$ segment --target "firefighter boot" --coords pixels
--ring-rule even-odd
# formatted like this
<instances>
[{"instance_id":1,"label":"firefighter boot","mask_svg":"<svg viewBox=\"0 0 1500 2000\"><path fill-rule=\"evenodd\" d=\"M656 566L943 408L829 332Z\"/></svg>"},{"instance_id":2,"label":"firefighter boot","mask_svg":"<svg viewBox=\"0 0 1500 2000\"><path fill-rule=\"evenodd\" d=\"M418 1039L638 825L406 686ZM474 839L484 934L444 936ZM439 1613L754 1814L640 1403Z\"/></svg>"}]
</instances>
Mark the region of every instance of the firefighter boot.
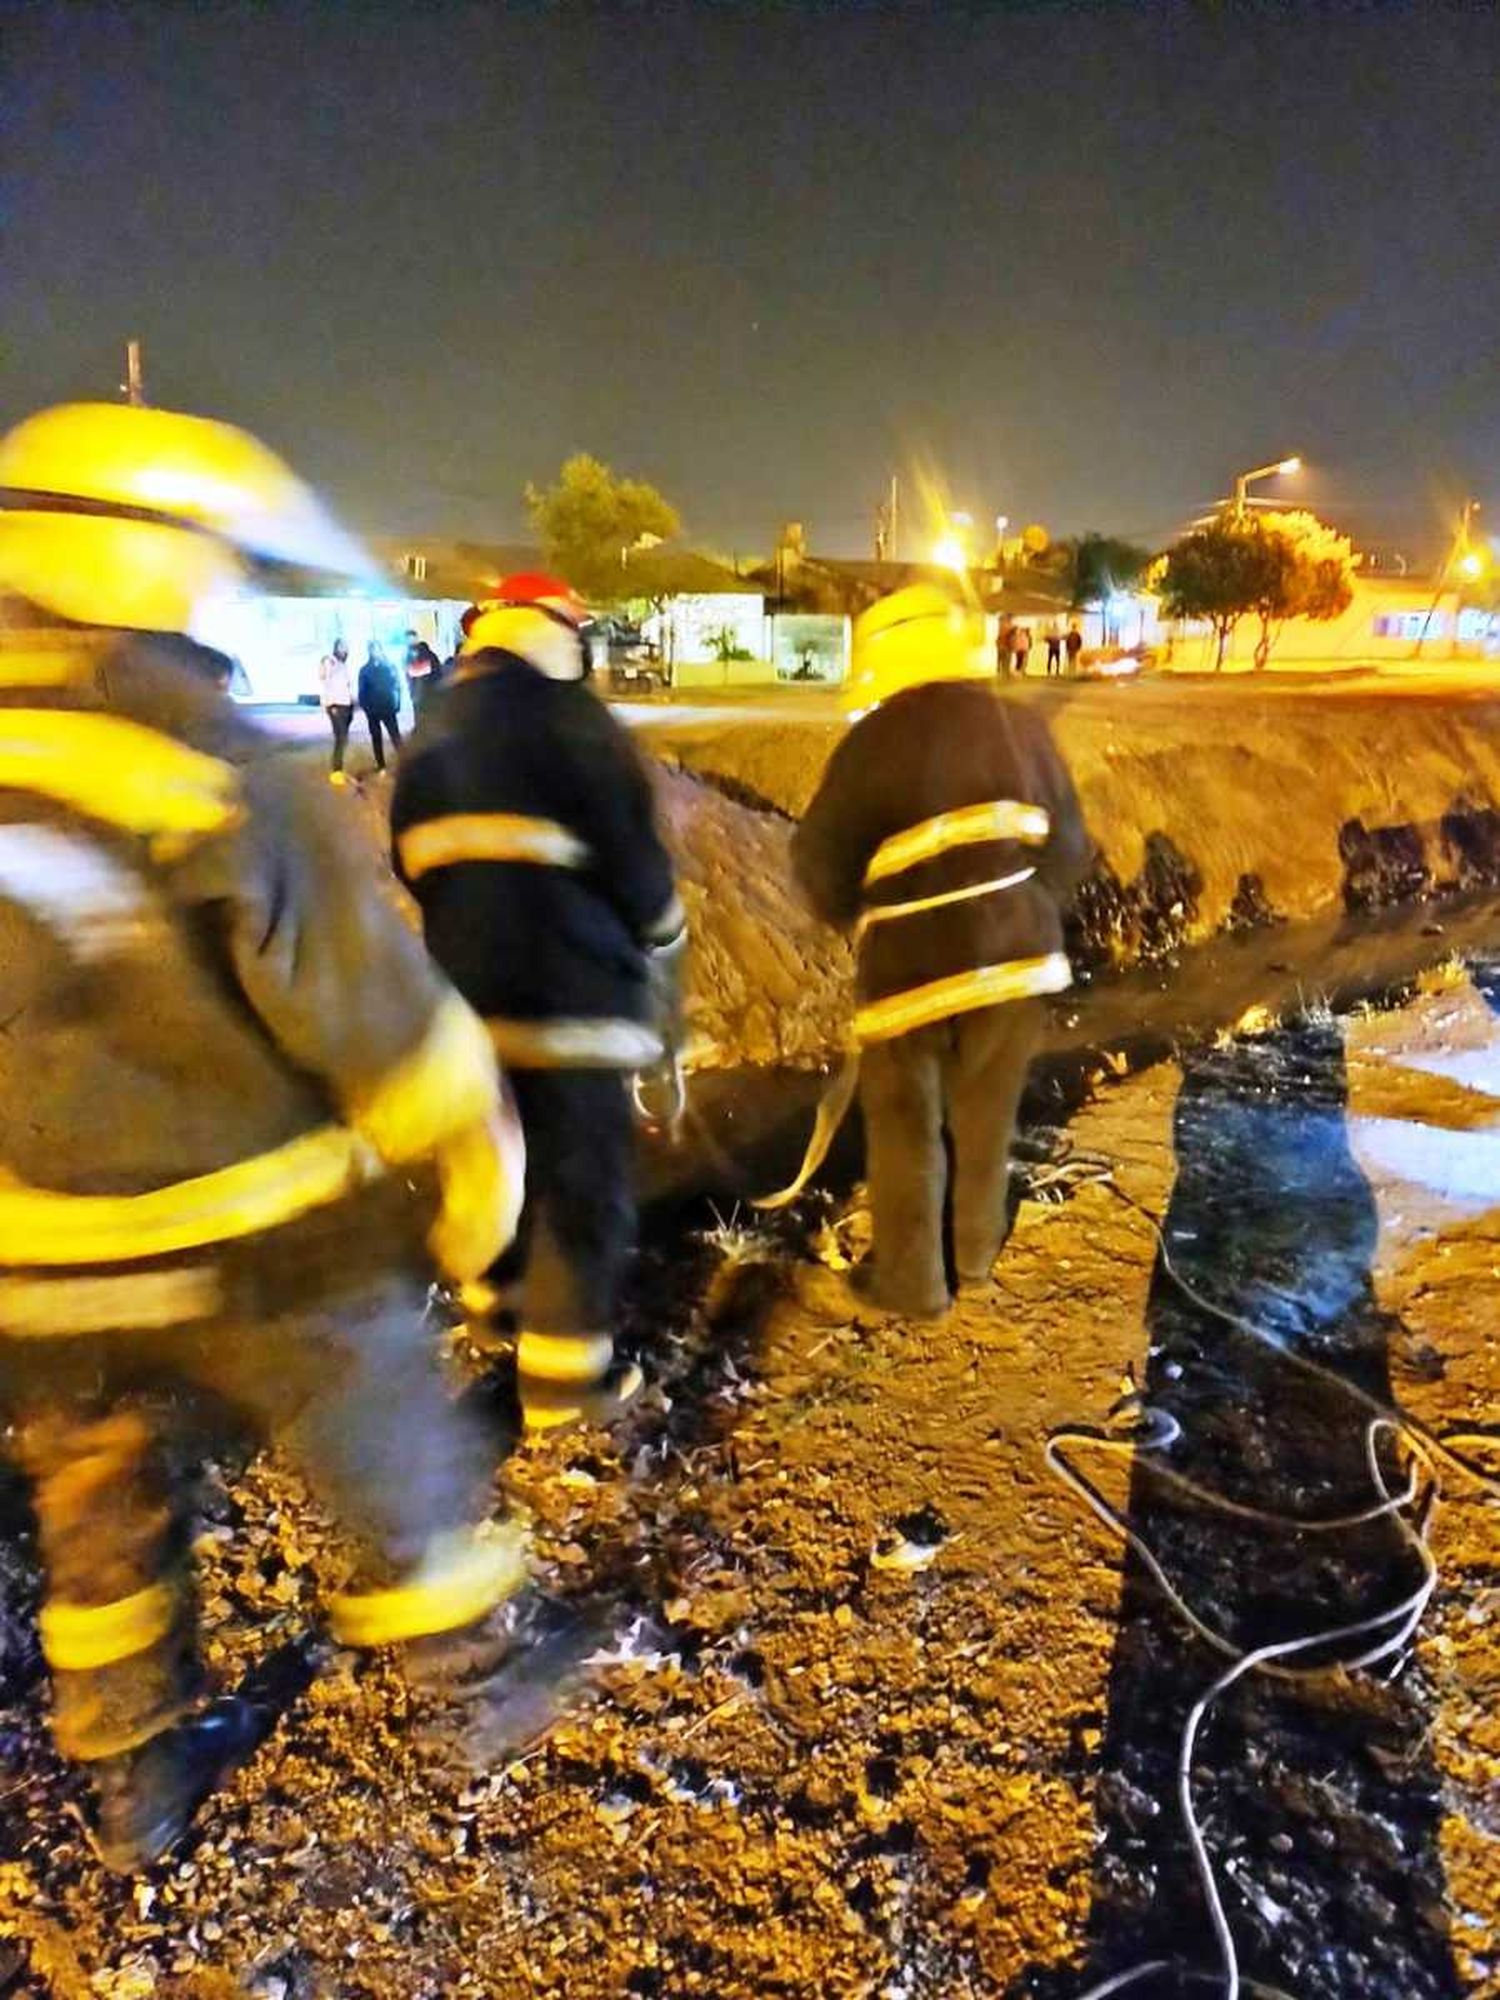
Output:
<instances>
[{"instance_id":1,"label":"firefighter boot","mask_svg":"<svg viewBox=\"0 0 1500 2000\"><path fill-rule=\"evenodd\" d=\"M529 1536L525 1519L515 1518L470 1529L445 1531L433 1537L420 1561L388 1586L345 1593L330 1606L330 1625L336 1642L358 1648L399 1645L403 1676L420 1692L456 1697L483 1683L512 1647L513 1600L524 1593L529 1574Z\"/></svg>"},{"instance_id":2,"label":"firefighter boot","mask_svg":"<svg viewBox=\"0 0 1500 2000\"><path fill-rule=\"evenodd\" d=\"M872 1258L856 1266L848 1275L848 1289L861 1305L894 1317L921 1321L939 1318L948 1312L951 1300L946 1288L914 1289L910 1286L897 1286L883 1271L878 1261Z\"/></svg>"},{"instance_id":3,"label":"firefighter boot","mask_svg":"<svg viewBox=\"0 0 1500 2000\"><path fill-rule=\"evenodd\" d=\"M642 1370L633 1362L616 1363L610 1335L545 1335L523 1330L517 1348L518 1385L525 1429L529 1435L540 1435L582 1424L608 1427L635 1404L646 1386Z\"/></svg>"},{"instance_id":4,"label":"firefighter boot","mask_svg":"<svg viewBox=\"0 0 1500 2000\"><path fill-rule=\"evenodd\" d=\"M216 1700L194 1717L170 1727L135 1750L97 1762L93 1767L98 1807L95 1843L102 1864L111 1872L124 1875L140 1872L165 1858L186 1834L198 1809L229 1773L252 1752L264 1734L253 1703L231 1696Z\"/></svg>"},{"instance_id":5,"label":"firefighter boot","mask_svg":"<svg viewBox=\"0 0 1500 2000\"><path fill-rule=\"evenodd\" d=\"M464 1627L408 1641L400 1650L400 1667L403 1678L412 1691L439 1702L466 1702L484 1694L497 1673L506 1665L518 1647L518 1622L532 1594L523 1586L517 1595Z\"/></svg>"}]
</instances>

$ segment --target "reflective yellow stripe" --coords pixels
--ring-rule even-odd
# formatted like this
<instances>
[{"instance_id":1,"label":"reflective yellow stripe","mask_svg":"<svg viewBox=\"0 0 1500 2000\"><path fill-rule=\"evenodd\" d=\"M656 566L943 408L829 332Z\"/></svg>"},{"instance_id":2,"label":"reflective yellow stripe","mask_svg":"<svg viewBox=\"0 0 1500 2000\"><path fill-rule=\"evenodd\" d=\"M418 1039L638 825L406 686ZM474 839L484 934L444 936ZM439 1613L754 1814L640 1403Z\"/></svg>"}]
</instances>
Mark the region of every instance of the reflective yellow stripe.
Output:
<instances>
[{"instance_id":1,"label":"reflective yellow stripe","mask_svg":"<svg viewBox=\"0 0 1500 2000\"><path fill-rule=\"evenodd\" d=\"M108 1666L149 1650L171 1631L176 1611L176 1596L166 1584L156 1584L121 1600L95 1606L71 1605L54 1601L43 1604L38 1621L44 1656L53 1668L65 1671L87 1671Z\"/></svg>"},{"instance_id":2,"label":"reflective yellow stripe","mask_svg":"<svg viewBox=\"0 0 1500 2000\"><path fill-rule=\"evenodd\" d=\"M459 995L450 992L438 1003L421 1043L371 1087L353 1097L348 1107L351 1122L387 1161L402 1162L426 1157L445 1139L470 1126L482 1123L495 1109L498 1092L494 1055L483 1025Z\"/></svg>"},{"instance_id":3,"label":"reflective yellow stripe","mask_svg":"<svg viewBox=\"0 0 1500 2000\"><path fill-rule=\"evenodd\" d=\"M868 1003L856 1010L854 1034L860 1045L887 1039L966 1011L1064 990L1072 983L1071 967L1064 952L959 973Z\"/></svg>"},{"instance_id":4,"label":"reflective yellow stripe","mask_svg":"<svg viewBox=\"0 0 1500 2000\"><path fill-rule=\"evenodd\" d=\"M470 862L521 862L575 869L588 865L589 849L561 823L541 817L504 813L445 815L407 829L398 836L397 849L403 871L411 881L435 869Z\"/></svg>"},{"instance_id":5,"label":"reflective yellow stripe","mask_svg":"<svg viewBox=\"0 0 1500 2000\"><path fill-rule=\"evenodd\" d=\"M42 794L97 820L141 836L164 836L177 841L225 829L238 817L238 777L233 767L149 728L117 716L69 711L0 709L0 787Z\"/></svg>"},{"instance_id":6,"label":"reflective yellow stripe","mask_svg":"<svg viewBox=\"0 0 1500 2000\"><path fill-rule=\"evenodd\" d=\"M514 1523L496 1530L455 1532L434 1538L423 1561L404 1584L380 1591L341 1594L330 1603L330 1627L341 1644L357 1647L372 1647L420 1638L470 1625L516 1592L528 1576L525 1529Z\"/></svg>"},{"instance_id":7,"label":"reflective yellow stripe","mask_svg":"<svg viewBox=\"0 0 1500 2000\"><path fill-rule=\"evenodd\" d=\"M326 1127L269 1152L208 1174L141 1194L126 1196L80 1196L29 1188L0 1178L0 1265L22 1267L122 1262L162 1255L254 1234L335 1200L375 1172L378 1165L357 1135L343 1127Z\"/></svg>"},{"instance_id":8,"label":"reflective yellow stripe","mask_svg":"<svg viewBox=\"0 0 1500 2000\"><path fill-rule=\"evenodd\" d=\"M635 1070L653 1065L664 1054L661 1038L653 1029L624 1018L575 1019L555 1018L534 1021L491 1019L486 1023L491 1043L503 1066L518 1068L603 1068Z\"/></svg>"},{"instance_id":9,"label":"reflective yellow stripe","mask_svg":"<svg viewBox=\"0 0 1500 2000\"><path fill-rule=\"evenodd\" d=\"M1038 845L1045 843L1050 833L1050 816L1044 808L1013 801L992 801L973 805L932 817L888 838L876 849L863 878L866 886L961 846L1003 839Z\"/></svg>"},{"instance_id":10,"label":"reflective yellow stripe","mask_svg":"<svg viewBox=\"0 0 1500 2000\"><path fill-rule=\"evenodd\" d=\"M925 897L892 904L877 904L864 911L855 927L854 940L856 944L868 929L883 922L924 912L995 893L1017 886L1033 877L1036 871L1032 866L1007 876L967 885Z\"/></svg>"},{"instance_id":11,"label":"reflective yellow stripe","mask_svg":"<svg viewBox=\"0 0 1500 2000\"><path fill-rule=\"evenodd\" d=\"M220 1308L223 1290L215 1270L166 1268L102 1275L32 1278L0 1277L0 1338L53 1338L124 1329L138 1332L211 1318Z\"/></svg>"},{"instance_id":12,"label":"reflective yellow stripe","mask_svg":"<svg viewBox=\"0 0 1500 2000\"><path fill-rule=\"evenodd\" d=\"M21 687L53 687L87 682L93 678L104 646L81 633L51 636L33 632L23 640L0 640L0 686Z\"/></svg>"},{"instance_id":13,"label":"reflective yellow stripe","mask_svg":"<svg viewBox=\"0 0 1500 2000\"><path fill-rule=\"evenodd\" d=\"M517 1347L517 1371L520 1376L539 1382L572 1386L594 1386L607 1374L613 1357L613 1341L610 1335L555 1335L522 1330Z\"/></svg>"}]
</instances>

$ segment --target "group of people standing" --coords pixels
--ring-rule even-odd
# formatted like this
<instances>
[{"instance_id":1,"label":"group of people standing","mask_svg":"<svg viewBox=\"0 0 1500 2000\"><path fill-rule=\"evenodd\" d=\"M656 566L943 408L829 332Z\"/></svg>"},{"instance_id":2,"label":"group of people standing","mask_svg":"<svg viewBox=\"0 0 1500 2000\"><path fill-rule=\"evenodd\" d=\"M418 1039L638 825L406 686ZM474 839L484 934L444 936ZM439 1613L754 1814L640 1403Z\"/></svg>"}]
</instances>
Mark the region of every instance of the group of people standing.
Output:
<instances>
[{"instance_id":1,"label":"group of people standing","mask_svg":"<svg viewBox=\"0 0 1500 2000\"><path fill-rule=\"evenodd\" d=\"M1028 672L1030 655L1034 644L1034 635L1029 623L1002 617L996 636L996 672L1006 678L1012 673L1023 676ZM1066 670L1070 675L1076 673L1084 642L1081 630L1075 619L1065 627L1059 619L1049 625L1045 634L1046 656L1046 672L1049 677L1062 674L1066 654Z\"/></svg>"},{"instance_id":2,"label":"group of people standing","mask_svg":"<svg viewBox=\"0 0 1500 2000\"><path fill-rule=\"evenodd\" d=\"M354 820L225 699L225 660L189 637L204 602L266 561L362 577L369 560L277 458L230 427L147 407L87 405L41 413L0 443L0 704L14 755L0 810L0 992L11 1028L0 1041L0 1404L35 1503L46 1596L38 1619L58 1747L92 1772L98 1853L117 1872L147 1869L175 1846L225 1765L254 1746L241 1701L208 1698L196 1643L191 1559L196 1398L289 1445L351 1543L350 1575L326 1606L328 1635L348 1649L388 1648L415 1685L454 1695L510 1644L504 1607L528 1576L525 1525L493 1520L493 1447L470 1406L449 1397L424 1305L435 1275L452 1285L481 1344L514 1340L516 1403L528 1434L618 1419L642 1394L642 1369L614 1351L616 1311L635 1241L633 1080L671 1060L687 927L644 758L588 682L585 606L559 577L513 576L467 618L450 688L403 754L391 801L392 864L420 910L422 937L405 922ZM792 866L810 906L856 944L854 1012L875 1244L857 1288L868 1303L909 1316L944 1313L954 1288L984 1287L1007 1228L1006 1155L1044 997L1070 983L1060 912L1087 862L1088 838L1069 777L1035 706L996 699L979 629L942 591L921 585L876 604L857 621L847 704L855 714L794 840ZM355 703L398 744L396 674L375 645L356 679L341 641L324 661L323 698L335 731L336 779ZM408 651L407 673L424 703L439 669Z\"/></svg>"},{"instance_id":3,"label":"group of people standing","mask_svg":"<svg viewBox=\"0 0 1500 2000\"><path fill-rule=\"evenodd\" d=\"M319 663L320 700L333 734L329 780L338 787L347 782L344 761L356 705L366 719L377 771L386 770L385 744L388 739L393 752L399 752L402 741L400 724L401 686L398 674L378 640L370 640L365 661L355 675L346 641L340 636ZM441 681L445 669L432 647L409 630L406 635L405 672L415 716L419 718L425 705Z\"/></svg>"}]
</instances>

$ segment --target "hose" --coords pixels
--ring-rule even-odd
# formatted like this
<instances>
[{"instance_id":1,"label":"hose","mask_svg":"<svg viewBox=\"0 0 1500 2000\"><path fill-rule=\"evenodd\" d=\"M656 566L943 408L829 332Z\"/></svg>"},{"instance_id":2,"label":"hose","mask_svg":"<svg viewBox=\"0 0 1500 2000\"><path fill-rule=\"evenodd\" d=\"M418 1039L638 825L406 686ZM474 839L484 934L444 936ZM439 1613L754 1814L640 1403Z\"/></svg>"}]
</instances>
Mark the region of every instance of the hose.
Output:
<instances>
[{"instance_id":1,"label":"hose","mask_svg":"<svg viewBox=\"0 0 1500 2000\"><path fill-rule=\"evenodd\" d=\"M1255 1672L1295 1681L1335 1670L1366 1670L1399 1656L1414 1636L1438 1580L1426 1535L1440 1491L1436 1467L1442 1464L1495 1500L1500 1499L1500 1476L1470 1461L1464 1450L1500 1445L1500 1435L1478 1431L1433 1432L1429 1426L1326 1366L1292 1349L1268 1330L1201 1295L1174 1266L1161 1222L1116 1183L1114 1162L1101 1154L1077 1157L1076 1166L1140 1215L1154 1231L1162 1271L1194 1306L1358 1402L1366 1412L1365 1460L1378 1499L1368 1508L1337 1516L1299 1518L1234 1502L1144 1455L1138 1462L1149 1474L1227 1515L1300 1534L1329 1532L1392 1518L1420 1564L1421 1579L1399 1602L1362 1619L1242 1651L1203 1619L1171 1581L1147 1540L1126 1514L1112 1506L1065 1454L1067 1444L1132 1455L1164 1451L1182 1435L1178 1419L1132 1393L1110 1409L1110 1423L1128 1414L1129 1428L1057 1427L1048 1436L1043 1454L1049 1469L1139 1556L1168 1601L1196 1634L1231 1663L1196 1700L1184 1726L1176 1767L1178 1801L1219 1952L1219 1971L1179 1968L1190 1981L1218 1983L1226 2000L1277 1991L1245 1978L1192 1792L1192 1760L1199 1733L1214 1703L1241 1678ZM1403 1444L1431 1479L1420 1498L1414 1462L1408 1464L1402 1490L1391 1492L1381 1467L1378 1444L1386 1436ZM1104 2000L1156 1972L1174 1970L1175 1961L1156 1958L1090 1987L1078 2000ZM1303 1653L1363 1640L1372 1642L1348 1657L1301 1666L1289 1664ZM1415 1526L1405 1511L1415 1507Z\"/></svg>"},{"instance_id":2,"label":"hose","mask_svg":"<svg viewBox=\"0 0 1500 2000\"><path fill-rule=\"evenodd\" d=\"M795 1177L788 1185L773 1194L751 1199L751 1207L763 1210L777 1210L788 1206L798 1197L821 1166L853 1101L860 1070L860 1052L856 1050L847 1055L826 1086L818 1104L813 1130L801 1164Z\"/></svg>"},{"instance_id":3,"label":"hose","mask_svg":"<svg viewBox=\"0 0 1500 2000\"><path fill-rule=\"evenodd\" d=\"M679 1136L687 1104L687 1093L681 1048L674 1042L666 1050L661 1061L650 1068L633 1073L630 1086L632 1106L638 1121L647 1132L664 1134L674 1145ZM657 1088L662 1090L662 1102L654 1101Z\"/></svg>"}]
</instances>

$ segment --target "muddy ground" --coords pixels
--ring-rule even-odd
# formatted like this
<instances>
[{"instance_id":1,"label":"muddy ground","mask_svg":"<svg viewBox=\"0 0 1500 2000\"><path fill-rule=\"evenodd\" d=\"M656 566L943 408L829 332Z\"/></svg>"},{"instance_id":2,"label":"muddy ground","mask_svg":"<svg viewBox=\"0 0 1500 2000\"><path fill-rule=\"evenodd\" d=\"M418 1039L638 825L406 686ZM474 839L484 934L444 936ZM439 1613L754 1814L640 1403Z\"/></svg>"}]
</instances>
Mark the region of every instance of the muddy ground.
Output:
<instances>
[{"instance_id":1,"label":"muddy ground","mask_svg":"<svg viewBox=\"0 0 1500 2000\"><path fill-rule=\"evenodd\" d=\"M49 1753L31 1622L36 1583L23 1542L4 1555L0 1710L0 1990L55 1996L570 1995L1078 1996L1143 1962L1212 1970L1217 1961L1174 1787L1184 1713L1222 1666L1113 1535L1048 1473L1043 1444L1057 1425L1100 1425L1133 1390L1183 1426L1167 1462L1234 1502L1309 1517L1362 1510L1373 1496L1362 1440L1369 1403L1304 1366L1309 1359L1437 1430L1494 1425L1500 1377L1500 1053L1493 979L1455 966L1397 1011L1338 1021L1324 1014L1103 1079L1059 1130L1056 1090L1034 1097L1023 1200L992 1288L935 1325L906 1325L853 1308L838 1269L863 1248L859 1199L822 1197L764 1233L703 1214L658 1219L634 1292L629 1339L661 1385L627 1437L514 1456L503 1483L538 1515L539 1576L556 1605L552 1639L467 1712L412 1701L388 1663L338 1655L203 1821L181 1858L134 1886L104 1878L88 1853L77 1782ZM1306 2000L1500 1994L1500 1573L1493 1506L1457 1466L1436 1461L1443 1497L1429 1530L1440 1581L1417 1642L1388 1676L1330 1672L1298 1685L1253 1678L1216 1704L1193 1757L1192 1790L1250 1987ZM1265 1529L1167 1486L1151 1456L1078 1447L1077 1461L1133 1518L1194 1610L1241 1648L1369 1615L1405 1592L1421 1568L1410 1537L1392 1518L1326 1535ZM224 1677L305 1631L338 1557L291 1470L273 1454L205 1482L199 1549L210 1660ZM508 1422L504 1365L469 1390ZM1160 1970L1130 1992L1213 1991ZM1159 1263L1156 1224L1198 1304ZM1278 1351L1226 1323L1228 1311L1273 1335Z\"/></svg>"},{"instance_id":2,"label":"muddy ground","mask_svg":"<svg viewBox=\"0 0 1500 2000\"><path fill-rule=\"evenodd\" d=\"M534 1509L546 1616L487 1701L463 1713L410 1699L389 1663L336 1655L305 1691L301 1647L340 1555L286 1462L227 1451L202 1489L200 1553L208 1658L227 1686L268 1653L279 1731L207 1813L182 1858L133 1887L103 1878L88 1852L79 1782L50 1756L32 1618L37 1581L23 1532L0 1551L0 1991L60 1995L717 1994L931 1995L1210 1991L1187 1974L1219 1963L1184 1831L1174 1767L1186 1712L1220 1667L1146 1570L1046 1469L1044 1439L1138 1391L1183 1426L1168 1460L1213 1493L1306 1518L1368 1507L1367 1400L1394 1397L1432 1428L1494 1424L1500 1220L1500 1082L1491 975L1458 964L1395 1012L1270 1024L1367 938L1286 925L1276 896L1238 896L1240 875L1306 884L1304 919L1406 901L1423 958L1485 931L1485 910L1427 897L1492 876L1482 704L1449 719L1353 724L1312 822L1303 808L1319 774L1297 719L1234 744L1122 746L1105 710L1062 722L1091 811L1115 814L1118 849L1074 939L1087 970L1144 958L1139 992L1107 981L1057 1007L1053 1045L1093 1051L1037 1073L1023 1201L993 1289L934 1328L881 1320L853 1306L837 1269L862 1248L858 1192L819 1196L771 1228L697 1205L654 1218L632 1301L629 1336L659 1388L626 1437L510 1458L507 1500ZM1251 1990L1310 1996L1500 1995L1500 1591L1493 1505L1445 1460L1431 1536L1440 1582L1417 1645L1393 1675L1250 1681L1217 1702L1194 1755L1192 1789ZM844 947L807 921L786 878L787 807L818 761L734 730L660 779L694 929L694 1051L720 1152L745 1146L750 1108L840 1045L846 1008ZM1265 1529L1170 1488L1150 1454L1082 1449L1080 1459L1130 1512L1195 1610L1240 1648L1371 1615L1421 1573L1416 1549L1394 1518L1326 1536ZM1198 984L1280 994L1237 1038L1201 1039L1143 1069L1114 1030L1157 1001L1150 965L1215 935ZM457 1353L456 1379L509 1438L508 1377ZM1170 831L1183 797L1214 831L1206 867ZM1158 1263L1155 1219L1198 1303ZM1282 1353L1258 1345L1225 1312L1278 1335ZM382 796L351 801L380 841ZM1382 840L1339 839L1351 815ZM1357 1386L1308 1375L1309 1356Z\"/></svg>"}]
</instances>

